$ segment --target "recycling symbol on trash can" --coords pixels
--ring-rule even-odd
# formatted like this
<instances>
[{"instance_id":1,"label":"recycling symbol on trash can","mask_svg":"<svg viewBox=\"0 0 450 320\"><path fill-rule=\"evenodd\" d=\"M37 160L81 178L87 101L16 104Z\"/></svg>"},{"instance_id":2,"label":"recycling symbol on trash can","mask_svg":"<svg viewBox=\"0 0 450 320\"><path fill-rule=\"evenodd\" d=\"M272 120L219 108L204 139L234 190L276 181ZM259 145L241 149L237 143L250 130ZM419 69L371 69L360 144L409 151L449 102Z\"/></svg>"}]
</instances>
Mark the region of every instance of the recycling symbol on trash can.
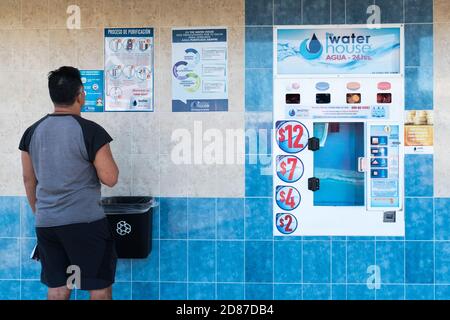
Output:
<instances>
[{"instance_id":1,"label":"recycling symbol on trash can","mask_svg":"<svg viewBox=\"0 0 450 320\"><path fill-rule=\"evenodd\" d=\"M125 221L121 221L117 223L116 227L116 231L119 235L123 236L131 233L131 225L129 224Z\"/></svg>"}]
</instances>

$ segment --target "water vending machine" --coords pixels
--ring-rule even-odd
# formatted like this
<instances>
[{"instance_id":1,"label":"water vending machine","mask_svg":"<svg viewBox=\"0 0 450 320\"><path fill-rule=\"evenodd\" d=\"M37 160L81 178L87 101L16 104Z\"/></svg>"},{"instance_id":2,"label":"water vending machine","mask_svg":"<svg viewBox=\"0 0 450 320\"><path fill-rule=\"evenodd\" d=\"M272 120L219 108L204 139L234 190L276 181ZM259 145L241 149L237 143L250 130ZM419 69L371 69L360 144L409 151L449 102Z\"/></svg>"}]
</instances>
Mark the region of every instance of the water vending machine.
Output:
<instances>
[{"instance_id":1,"label":"water vending machine","mask_svg":"<svg viewBox=\"0 0 450 320\"><path fill-rule=\"evenodd\" d=\"M404 34L402 25L384 25L379 28L369 28L365 25L339 26L286 26L274 28L274 100L273 185L274 235L309 236L404 236L404 146L403 142L404 102L404 53L403 40Z\"/></svg>"}]
</instances>

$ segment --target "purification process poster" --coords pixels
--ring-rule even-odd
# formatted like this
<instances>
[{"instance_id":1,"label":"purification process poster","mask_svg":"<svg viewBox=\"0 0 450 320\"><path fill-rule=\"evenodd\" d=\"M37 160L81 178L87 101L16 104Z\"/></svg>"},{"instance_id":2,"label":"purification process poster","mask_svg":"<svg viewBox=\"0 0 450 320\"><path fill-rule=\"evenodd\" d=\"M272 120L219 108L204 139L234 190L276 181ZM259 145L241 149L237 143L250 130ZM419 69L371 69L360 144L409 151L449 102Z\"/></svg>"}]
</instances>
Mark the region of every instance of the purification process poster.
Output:
<instances>
[{"instance_id":1,"label":"purification process poster","mask_svg":"<svg viewBox=\"0 0 450 320\"><path fill-rule=\"evenodd\" d=\"M227 29L223 28L205 29L172 29L172 112L201 112L224 111L228 110L227 65L228 56L227 41Z\"/></svg>"},{"instance_id":2,"label":"purification process poster","mask_svg":"<svg viewBox=\"0 0 450 320\"><path fill-rule=\"evenodd\" d=\"M277 71L278 75L299 74L325 75L336 74L344 74L387 75L400 73L401 57L400 47L401 33L399 28L382 28L378 29L360 28L317 28L313 29L279 29L277 33Z\"/></svg>"},{"instance_id":3,"label":"purification process poster","mask_svg":"<svg viewBox=\"0 0 450 320\"><path fill-rule=\"evenodd\" d=\"M84 112L103 112L104 104L104 92L103 88L104 82L104 75L103 70L80 70L82 81L86 95L85 104L81 111Z\"/></svg>"},{"instance_id":4,"label":"purification process poster","mask_svg":"<svg viewBox=\"0 0 450 320\"><path fill-rule=\"evenodd\" d=\"M110 28L105 30L105 111L154 111L154 72L153 67L154 53L154 35L153 28Z\"/></svg>"}]
</instances>

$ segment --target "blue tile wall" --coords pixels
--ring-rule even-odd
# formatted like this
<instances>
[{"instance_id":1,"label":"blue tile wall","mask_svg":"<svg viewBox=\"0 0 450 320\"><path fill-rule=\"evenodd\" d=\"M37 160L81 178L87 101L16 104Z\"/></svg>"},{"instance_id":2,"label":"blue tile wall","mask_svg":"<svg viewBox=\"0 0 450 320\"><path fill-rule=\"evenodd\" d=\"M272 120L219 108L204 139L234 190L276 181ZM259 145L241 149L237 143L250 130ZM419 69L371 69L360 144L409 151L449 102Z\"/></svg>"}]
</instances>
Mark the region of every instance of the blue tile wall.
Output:
<instances>
[{"instance_id":1,"label":"blue tile wall","mask_svg":"<svg viewBox=\"0 0 450 320\"><path fill-rule=\"evenodd\" d=\"M375 265L375 241L355 241L353 240L348 242L347 247L347 279L348 283L361 284L366 283L368 277L367 268L372 265Z\"/></svg>"},{"instance_id":2,"label":"blue tile wall","mask_svg":"<svg viewBox=\"0 0 450 320\"><path fill-rule=\"evenodd\" d=\"M331 12L331 5L330 7L331 0L325 1L307 0L303 0L303 24L307 25L324 24L330 24Z\"/></svg>"},{"instance_id":3,"label":"blue tile wall","mask_svg":"<svg viewBox=\"0 0 450 320\"><path fill-rule=\"evenodd\" d=\"M346 5L346 0L331 0L331 13L330 15L332 24L345 24L346 16L346 8L345 3Z\"/></svg>"},{"instance_id":4,"label":"blue tile wall","mask_svg":"<svg viewBox=\"0 0 450 320\"><path fill-rule=\"evenodd\" d=\"M228 284L218 283L217 286L217 296L216 296L218 300L243 300L245 297L245 288L243 284Z\"/></svg>"},{"instance_id":5,"label":"blue tile wall","mask_svg":"<svg viewBox=\"0 0 450 320\"><path fill-rule=\"evenodd\" d=\"M246 155L245 174L245 193L246 197L271 197L272 193L272 171L271 162L266 162L267 159L271 160L271 157L258 155Z\"/></svg>"},{"instance_id":6,"label":"blue tile wall","mask_svg":"<svg viewBox=\"0 0 450 320\"><path fill-rule=\"evenodd\" d=\"M217 239L244 239L244 207L245 199L225 199L221 198L217 200L216 220L217 226Z\"/></svg>"},{"instance_id":7,"label":"blue tile wall","mask_svg":"<svg viewBox=\"0 0 450 320\"><path fill-rule=\"evenodd\" d=\"M369 6L374 4L374 0L346 0L346 24L366 24L369 17L367 10Z\"/></svg>"},{"instance_id":8,"label":"blue tile wall","mask_svg":"<svg viewBox=\"0 0 450 320\"><path fill-rule=\"evenodd\" d=\"M272 218L273 218L272 203L272 198L247 198L245 205L245 225L246 239L258 240L271 239L273 238L271 233L273 229Z\"/></svg>"},{"instance_id":9,"label":"blue tile wall","mask_svg":"<svg viewBox=\"0 0 450 320\"><path fill-rule=\"evenodd\" d=\"M190 283L188 287L188 299L191 300L214 300L216 295L215 294L215 286L214 284L202 283Z\"/></svg>"},{"instance_id":10,"label":"blue tile wall","mask_svg":"<svg viewBox=\"0 0 450 320\"><path fill-rule=\"evenodd\" d=\"M433 155L405 155L405 193L406 197L433 197Z\"/></svg>"},{"instance_id":11,"label":"blue tile wall","mask_svg":"<svg viewBox=\"0 0 450 320\"><path fill-rule=\"evenodd\" d=\"M370 290L366 285L358 285L354 284L356 285L348 285L347 290L347 300L375 300L375 292L374 290Z\"/></svg>"},{"instance_id":12,"label":"blue tile wall","mask_svg":"<svg viewBox=\"0 0 450 320\"><path fill-rule=\"evenodd\" d=\"M329 241L308 241L303 243L303 283L329 283L331 279L331 273L330 275L331 267L331 261L330 257L331 253L331 246Z\"/></svg>"},{"instance_id":13,"label":"blue tile wall","mask_svg":"<svg viewBox=\"0 0 450 320\"><path fill-rule=\"evenodd\" d=\"M333 301L334 300L347 300L347 285L332 285L332 292L331 292Z\"/></svg>"},{"instance_id":14,"label":"blue tile wall","mask_svg":"<svg viewBox=\"0 0 450 320\"><path fill-rule=\"evenodd\" d=\"M403 8L404 0L375 0L375 4L380 7L381 13L381 23L404 23L404 12Z\"/></svg>"},{"instance_id":15,"label":"blue tile wall","mask_svg":"<svg viewBox=\"0 0 450 320\"><path fill-rule=\"evenodd\" d=\"M450 285L439 285L435 287L435 299L438 300L448 300L450 295Z\"/></svg>"},{"instance_id":16,"label":"blue tile wall","mask_svg":"<svg viewBox=\"0 0 450 320\"><path fill-rule=\"evenodd\" d=\"M216 277L215 272L215 263L216 259L215 254L215 245L214 241L189 241L188 246L188 266L189 270L188 277L189 281L196 282L214 282Z\"/></svg>"},{"instance_id":17,"label":"blue tile wall","mask_svg":"<svg viewBox=\"0 0 450 320\"><path fill-rule=\"evenodd\" d=\"M406 294L405 299L408 300L433 300L434 298L434 286L432 285L407 285L406 288Z\"/></svg>"},{"instance_id":18,"label":"blue tile wall","mask_svg":"<svg viewBox=\"0 0 450 320\"><path fill-rule=\"evenodd\" d=\"M248 27L245 31L245 62L246 68L271 68L273 56L273 47L272 43L273 37L273 27Z\"/></svg>"},{"instance_id":19,"label":"blue tile wall","mask_svg":"<svg viewBox=\"0 0 450 320\"><path fill-rule=\"evenodd\" d=\"M427 0L405 0L405 23L429 23L433 22L433 1Z\"/></svg>"},{"instance_id":20,"label":"blue tile wall","mask_svg":"<svg viewBox=\"0 0 450 320\"><path fill-rule=\"evenodd\" d=\"M244 282L244 262L245 252L244 241L217 241L217 282Z\"/></svg>"},{"instance_id":21,"label":"blue tile wall","mask_svg":"<svg viewBox=\"0 0 450 320\"><path fill-rule=\"evenodd\" d=\"M404 275L405 265L404 257L405 255L405 246L403 241L376 241L376 264L380 267L381 279L381 284L388 284L405 283Z\"/></svg>"},{"instance_id":22,"label":"blue tile wall","mask_svg":"<svg viewBox=\"0 0 450 320\"><path fill-rule=\"evenodd\" d=\"M135 281L137 282L133 282L132 291L132 299L135 300L158 300L159 298L159 283L155 282L139 282Z\"/></svg>"},{"instance_id":23,"label":"blue tile wall","mask_svg":"<svg viewBox=\"0 0 450 320\"><path fill-rule=\"evenodd\" d=\"M347 283L347 243L344 241L333 241L332 244L332 283Z\"/></svg>"},{"instance_id":24,"label":"blue tile wall","mask_svg":"<svg viewBox=\"0 0 450 320\"><path fill-rule=\"evenodd\" d=\"M274 291L273 284L246 284L245 289L245 299L250 300L273 300L273 295Z\"/></svg>"},{"instance_id":25,"label":"blue tile wall","mask_svg":"<svg viewBox=\"0 0 450 320\"><path fill-rule=\"evenodd\" d=\"M272 111L273 99L272 93L273 81L273 72L271 68L246 68L245 85L245 110L248 112L255 111Z\"/></svg>"},{"instance_id":26,"label":"blue tile wall","mask_svg":"<svg viewBox=\"0 0 450 320\"><path fill-rule=\"evenodd\" d=\"M376 291L376 299L379 300L404 300L405 298L405 289L404 285L382 285L380 289Z\"/></svg>"},{"instance_id":27,"label":"blue tile wall","mask_svg":"<svg viewBox=\"0 0 450 320\"><path fill-rule=\"evenodd\" d=\"M161 198L159 208L154 213L153 250L149 258L141 260L121 260L118 266L113 298L126 300L185 299L340 299L402 299L415 300L450 299L450 199L434 198L433 181L433 157L428 155L407 155L405 176L406 238L360 237L299 237L294 239L272 238L272 181L271 164L267 157L271 152L270 132L272 124L272 24L366 23L368 5L375 4L381 8L381 22L386 23L405 22L406 42L406 105L408 109L433 109L433 6L430 0L246 0L245 8L246 18L245 117L246 129L265 130L266 136L256 136L256 147L247 140L245 175L246 198L228 199ZM46 299L46 287L40 283L40 265L28 258L35 241L34 218L25 197L0 197L0 299ZM380 268L379 289L371 289L367 285L370 275L367 268L373 265ZM71 299L88 299L88 294L84 291L75 291Z\"/></svg>"},{"instance_id":28,"label":"blue tile wall","mask_svg":"<svg viewBox=\"0 0 450 320\"><path fill-rule=\"evenodd\" d=\"M277 300L301 300L302 296L302 285L296 284L275 284L274 287L274 299Z\"/></svg>"},{"instance_id":29,"label":"blue tile wall","mask_svg":"<svg viewBox=\"0 0 450 320\"><path fill-rule=\"evenodd\" d=\"M160 299L163 300L186 300L188 295L187 290L187 283L164 282L163 282L161 282L160 285Z\"/></svg>"},{"instance_id":30,"label":"blue tile wall","mask_svg":"<svg viewBox=\"0 0 450 320\"><path fill-rule=\"evenodd\" d=\"M302 273L298 271L302 270L302 241L276 241L274 244L274 281L277 283L302 283Z\"/></svg>"},{"instance_id":31,"label":"blue tile wall","mask_svg":"<svg viewBox=\"0 0 450 320\"><path fill-rule=\"evenodd\" d=\"M187 211L188 221L188 239L215 239L215 212L216 200L212 198L204 199L206 198L188 198L188 207Z\"/></svg>"},{"instance_id":32,"label":"blue tile wall","mask_svg":"<svg viewBox=\"0 0 450 320\"><path fill-rule=\"evenodd\" d=\"M20 197L0 197L0 224L3 228L0 228L0 237L20 237Z\"/></svg>"},{"instance_id":33,"label":"blue tile wall","mask_svg":"<svg viewBox=\"0 0 450 320\"><path fill-rule=\"evenodd\" d=\"M302 1L296 0L274 0L274 24L279 25L291 25L302 24Z\"/></svg>"},{"instance_id":34,"label":"blue tile wall","mask_svg":"<svg viewBox=\"0 0 450 320\"><path fill-rule=\"evenodd\" d=\"M18 280L0 280L0 300L19 300L20 298L20 288L21 282Z\"/></svg>"},{"instance_id":35,"label":"blue tile wall","mask_svg":"<svg viewBox=\"0 0 450 320\"><path fill-rule=\"evenodd\" d=\"M435 278L436 284L450 284L450 274L449 270L450 262L450 242L435 242Z\"/></svg>"},{"instance_id":36,"label":"blue tile wall","mask_svg":"<svg viewBox=\"0 0 450 320\"><path fill-rule=\"evenodd\" d=\"M245 241L245 282L273 283L273 241Z\"/></svg>"},{"instance_id":37,"label":"blue tile wall","mask_svg":"<svg viewBox=\"0 0 450 320\"><path fill-rule=\"evenodd\" d=\"M417 241L412 242L406 242L405 253L405 279L406 283L411 284L428 284L433 283L434 279L434 246L433 242Z\"/></svg>"},{"instance_id":38,"label":"blue tile wall","mask_svg":"<svg viewBox=\"0 0 450 320\"><path fill-rule=\"evenodd\" d=\"M406 240L433 240L433 227L434 203L433 198L405 198L405 212L407 212L405 219L406 221Z\"/></svg>"},{"instance_id":39,"label":"blue tile wall","mask_svg":"<svg viewBox=\"0 0 450 320\"><path fill-rule=\"evenodd\" d=\"M435 236L437 240L450 240L450 199L437 198L435 201Z\"/></svg>"},{"instance_id":40,"label":"blue tile wall","mask_svg":"<svg viewBox=\"0 0 450 320\"><path fill-rule=\"evenodd\" d=\"M331 285L306 284L304 284L303 287L302 296L303 300L330 300L332 297Z\"/></svg>"}]
</instances>

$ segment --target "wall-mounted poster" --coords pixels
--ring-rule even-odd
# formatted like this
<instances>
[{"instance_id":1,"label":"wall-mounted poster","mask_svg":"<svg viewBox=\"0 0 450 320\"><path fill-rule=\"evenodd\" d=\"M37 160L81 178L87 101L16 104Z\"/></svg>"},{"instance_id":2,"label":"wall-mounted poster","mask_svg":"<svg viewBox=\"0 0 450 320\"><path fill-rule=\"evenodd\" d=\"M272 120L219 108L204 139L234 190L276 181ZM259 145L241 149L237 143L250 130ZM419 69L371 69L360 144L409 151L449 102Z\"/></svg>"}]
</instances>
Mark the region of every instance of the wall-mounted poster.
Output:
<instances>
[{"instance_id":1,"label":"wall-mounted poster","mask_svg":"<svg viewBox=\"0 0 450 320\"><path fill-rule=\"evenodd\" d=\"M154 35L153 28L111 28L105 30L105 111L154 111L154 72L153 68L154 54Z\"/></svg>"},{"instance_id":2,"label":"wall-mounted poster","mask_svg":"<svg viewBox=\"0 0 450 320\"><path fill-rule=\"evenodd\" d=\"M172 29L172 112L195 112L228 111L227 65L228 58L227 41L227 29L223 28L218 28L214 29Z\"/></svg>"},{"instance_id":3,"label":"wall-mounted poster","mask_svg":"<svg viewBox=\"0 0 450 320\"><path fill-rule=\"evenodd\" d=\"M368 75L373 74L382 75L397 74L401 73L402 57L400 43L402 43L400 28L386 28L374 29L358 27L347 27L343 28L323 27L318 26L313 28L308 27L291 29L277 29L277 75L304 74L318 75L347 74L363 74Z\"/></svg>"},{"instance_id":4,"label":"wall-mounted poster","mask_svg":"<svg viewBox=\"0 0 450 320\"><path fill-rule=\"evenodd\" d=\"M80 70L82 81L86 95L85 105L83 107L81 111L84 112L103 112L104 106L104 92L103 88L104 84L104 75L103 70Z\"/></svg>"},{"instance_id":5,"label":"wall-mounted poster","mask_svg":"<svg viewBox=\"0 0 450 320\"><path fill-rule=\"evenodd\" d=\"M410 154L433 154L434 136L433 115L432 111L420 110L415 110L411 111L405 111L405 153Z\"/></svg>"}]
</instances>

